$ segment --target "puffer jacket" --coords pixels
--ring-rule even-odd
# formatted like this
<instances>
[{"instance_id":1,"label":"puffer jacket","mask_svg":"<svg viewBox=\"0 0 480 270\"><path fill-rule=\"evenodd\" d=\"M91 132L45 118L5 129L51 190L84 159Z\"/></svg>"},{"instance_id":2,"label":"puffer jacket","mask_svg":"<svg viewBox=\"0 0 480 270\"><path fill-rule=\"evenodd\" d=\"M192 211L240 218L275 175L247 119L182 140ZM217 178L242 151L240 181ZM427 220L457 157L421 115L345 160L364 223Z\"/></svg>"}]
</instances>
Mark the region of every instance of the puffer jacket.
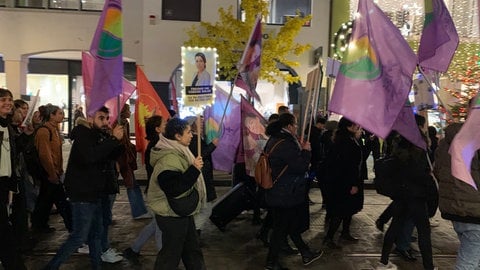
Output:
<instances>
[{"instance_id":1,"label":"puffer jacket","mask_svg":"<svg viewBox=\"0 0 480 270\"><path fill-rule=\"evenodd\" d=\"M155 214L162 216L179 217L171 208L167 199L167 194L172 197L176 197L186 192L192 188L196 188L199 193L199 201L196 209L191 215L198 213L206 196L206 192L200 192L201 189L197 180L201 172L193 166L189 164L187 157L178 151L173 149L163 149L153 148L150 155L150 163L154 168L152 175L149 181L149 187L147 195L147 201L148 205Z\"/></svg>"},{"instance_id":2,"label":"puffer jacket","mask_svg":"<svg viewBox=\"0 0 480 270\"><path fill-rule=\"evenodd\" d=\"M461 128L461 124L455 123L448 126L445 130L445 138L441 140L435 153L435 158L434 173L439 182L439 207L443 218L454 221L480 224L480 191L476 190L471 186L451 175L451 157L448 152L451 143L454 137ZM472 160L471 171L472 176L477 186L480 186L480 166L477 152Z\"/></svg>"}]
</instances>

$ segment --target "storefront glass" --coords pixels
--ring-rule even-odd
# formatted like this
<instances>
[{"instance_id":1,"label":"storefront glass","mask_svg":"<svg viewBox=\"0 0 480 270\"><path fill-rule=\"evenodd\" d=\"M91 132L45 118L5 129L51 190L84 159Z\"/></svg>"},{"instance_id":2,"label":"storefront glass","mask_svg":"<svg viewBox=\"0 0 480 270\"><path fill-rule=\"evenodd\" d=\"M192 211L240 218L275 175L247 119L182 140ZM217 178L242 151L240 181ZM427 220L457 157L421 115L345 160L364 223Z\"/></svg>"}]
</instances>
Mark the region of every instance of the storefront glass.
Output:
<instances>
[{"instance_id":1,"label":"storefront glass","mask_svg":"<svg viewBox=\"0 0 480 270\"><path fill-rule=\"evenodd\" d=\"M6 74L4 73L0 73L0 88L6 88Z\"/></svg>"},{"instance_id":2,"label":"storefront glass","mask_svg":"<svg viewBox=\"0 0 480 270\"><path fill-rule=\"evenodd\" d=\"M68 131L68 111L69 107L68 98L68 75L59 75L37 74L27 74L27 84L26 95L35 96L39 89L39 99L38 106L43 105L50 103L58 106L64 110L65 115L65 119L61 126L61 132L67 135Z\"/></svg>"}]
</instances>

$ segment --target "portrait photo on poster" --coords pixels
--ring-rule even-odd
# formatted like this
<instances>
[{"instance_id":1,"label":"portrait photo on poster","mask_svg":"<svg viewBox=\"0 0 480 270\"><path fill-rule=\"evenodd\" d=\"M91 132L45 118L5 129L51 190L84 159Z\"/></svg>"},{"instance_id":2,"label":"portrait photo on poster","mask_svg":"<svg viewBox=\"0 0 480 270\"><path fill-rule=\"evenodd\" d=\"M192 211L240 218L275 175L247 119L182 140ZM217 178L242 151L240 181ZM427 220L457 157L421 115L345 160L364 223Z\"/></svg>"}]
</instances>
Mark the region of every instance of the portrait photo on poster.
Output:
<instances>
[{"instance_id":1,"label":"portrait photo on poster","mask_svg":"<svg viewBox=\"0 0 480 270\"><path fill-rule=\"evenodd\" d=\"M197 106L204 102L211 103L210 101L213 97L213 86L215 81L217 60L216 49L210 48L201 48L197 47L193 48L189 47L187 48L183 47L182 50L183 77L184 95L184 101L191 106Z\"/></svg>"}]
</instances>

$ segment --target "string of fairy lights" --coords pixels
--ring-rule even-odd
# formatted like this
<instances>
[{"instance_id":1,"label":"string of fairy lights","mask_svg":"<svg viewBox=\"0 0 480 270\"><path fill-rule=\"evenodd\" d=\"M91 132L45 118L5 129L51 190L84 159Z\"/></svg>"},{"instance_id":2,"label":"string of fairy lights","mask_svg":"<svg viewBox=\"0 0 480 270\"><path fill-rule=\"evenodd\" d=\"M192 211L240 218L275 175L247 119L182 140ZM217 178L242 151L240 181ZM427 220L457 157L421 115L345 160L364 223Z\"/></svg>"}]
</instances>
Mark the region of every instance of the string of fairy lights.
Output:
<instances>
[{"instance_id":1,"label":"string of fairy lights","mask_svg":"<svg viewBox=\"0 0 480 270\"><path fill-rule=\"evenodd\" d=\"M449 10L460 38L460 43L450 65L449 69L446 74L441 75L446 76L453 82L459 82L462 87L450 89L444 87L441 88L458 100L456 105L452 106L452 113L462 118L465 114L465 104L471 98L476 95L480 82L480 37L479 12L478 1L468 0L443 0ZM424 0L373 0L385 13L399 29L415 52L418 48L419 42L423 26L424 18ZM352 20L342 24L338 30L333 36L331 46L334 58L341 61L348 47L348 43L352 32L354 21ZM350 0L350 18L353 18L357 10L359 0Z\"/></svg>"}]
</instances>

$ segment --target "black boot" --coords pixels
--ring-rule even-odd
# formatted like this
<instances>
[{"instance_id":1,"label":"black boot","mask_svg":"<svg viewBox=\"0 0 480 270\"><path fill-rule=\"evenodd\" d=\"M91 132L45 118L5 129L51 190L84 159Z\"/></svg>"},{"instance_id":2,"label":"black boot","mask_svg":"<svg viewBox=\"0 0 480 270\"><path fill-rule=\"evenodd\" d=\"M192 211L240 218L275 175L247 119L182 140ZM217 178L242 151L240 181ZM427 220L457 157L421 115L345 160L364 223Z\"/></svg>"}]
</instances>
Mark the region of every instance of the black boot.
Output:
<instances>
[{"instance_id":1,"label":"black boot","mask_svg":"<svg viewBox=\"0 0 480 270\"><path fill-rule=\"evenodd\" d=\"M289 270L289 269L282 266L277 262L269 262L271 261L267 262L266 267L265 265L265 270Z\"/></svg>"}]
</instances>

